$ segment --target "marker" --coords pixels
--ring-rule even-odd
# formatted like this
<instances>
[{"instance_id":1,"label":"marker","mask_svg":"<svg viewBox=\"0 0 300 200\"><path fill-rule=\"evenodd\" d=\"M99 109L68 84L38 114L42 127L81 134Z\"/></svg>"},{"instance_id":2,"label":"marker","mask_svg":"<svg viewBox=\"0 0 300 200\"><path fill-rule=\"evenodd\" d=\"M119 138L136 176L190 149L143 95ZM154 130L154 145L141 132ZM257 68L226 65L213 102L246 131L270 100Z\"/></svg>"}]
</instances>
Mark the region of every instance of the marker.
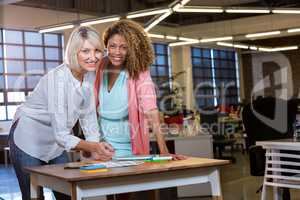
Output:
<instances>
[{"instance_id":1,"label":"marker","mask_svg":"<svg viewBox=\"0 0 300 200\"><path fill-rule=\"evenodd\" d=\"M106 168L102 169L98 169L92 170L80 170L80 172L89 173L93 173L102 172L106 172L109 170Z\"/></svg>"},{"instance_id":2,"label":"marker","mask_svg":"<svg viewBox=\"0 0 300 200\"><path fill-rule=\"evenodd\" d=\"M153 161L163 161L172 160L173 159L172 156L155 156L150 159Z\"/></svg>"}]
</instances>

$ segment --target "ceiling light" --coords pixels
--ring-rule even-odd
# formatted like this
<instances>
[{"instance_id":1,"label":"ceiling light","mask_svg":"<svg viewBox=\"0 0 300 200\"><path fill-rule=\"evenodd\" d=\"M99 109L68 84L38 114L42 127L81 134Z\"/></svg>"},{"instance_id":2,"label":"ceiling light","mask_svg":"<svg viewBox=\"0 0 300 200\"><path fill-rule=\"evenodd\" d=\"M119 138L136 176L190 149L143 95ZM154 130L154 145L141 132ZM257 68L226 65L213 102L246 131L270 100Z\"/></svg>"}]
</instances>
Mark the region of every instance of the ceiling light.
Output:
<instances>
[{"instance_id":1,"label":"ceiling light","mask_svg":"<svg viewBox=\"0 0 300 200\"><path fill-rule=\"evenodd\" d=\"M225 9L225 12L228 13L252 13L263 14L267 14L271 12L270 10L266 9L250 9L252 8L247 9L235 8L231 8L229 9Z\"/></svg>"},{"instance_id":2,"label":"ceiling light","mask_svg":"<svg viewBox=\"0 0 300 200\"><path fill-rule=\"evenodd\" d=\"M136 18L141 17L153 15L160 14L167 12L168 12L169 8L164 8L166 9L162 9L150 10L151 11L147 10L149 11L146 10L133 13L129 13L127 16L128 19Z\"/></svg>"},{"instance_id":3,"label":"ceiling light","mask_svg":"<svg viewBox=\"0 0 300 200\"><path fill-rule=\"evenodd\" d=\"M261 51L266 52L272 52L272 48L266 48L261 47L257 50Z\"/></svg>"},{"instance_id":4,"label":"ceiling light","mask_svg":"<svg viewBox=\"0 0 300 200\"><path fill-rule=\"evenodd\" d=\"M170 43L169 45L170 47L179 46L193 44L199 43L199 40L198 42L196 41L182 41L184 42L180 42Z\"/></svg>"},{"instance_id":5,"label":"ceiling light","mask_svg":"<svg viewBox=\"0 0 300 200\"><path fill-rule=\"evenodd\" d=\"M199 43L199 40L198 39L188 38L184 37L180 37L177 39L184 41L195 42Z\"/></svg>"},{"instance_id":6,"label":"ceiling light","mask_svg":"<svg viewBox=\"0 0 300 200\"><path fill-rule=\"evenodd\" d=\"M196 6L192 6L188 7L182 7L177 9L176 12L184 12L201 13L222 13L223 11L223 9L219 7L212 7Z\"/></svg>"},{"instance_id":7,"label":"ceiling light","mask_svg":"<svg viewBox=\"0 0 300 200\"><path fill-rule=\"evenodd\" d=\"M275 9L271 11L273 12L271 13L278 14L300 14L300 10L298 9L299 10L289 9Z\"/></svg>"},{"instance_id":8,"label":"ceiling light","mask_svg":"<svg viewBox=\"0 0 300 200\"><path fill-rule=\"evenodd\" d=\"M179 3L184 6L185 5L191 0L183 0Z\"/></svg>"},{"instance_id":9,"label":"ceiling light","mask_svg":"<svg viewBox=\"0 0 300 200\"><path fill-rule=\"evenodd\" d=\"M238 44L234 44L233 47L236 48L244 49L248 49L250 47L248 45Z\"/></svg>"},{"instance_id":10,"label":"ceiling light","mask_svg":"<svg viewBox=\"0 0 300 200\"><path fill-rule=\"evenodd\" d=\"M178 9L182 7L181 3L176 3L178 4L175 4L172 8L173 11L177 11Z\"/></svg>"},{"instance_id":11,"label":"ceiling light","mask_svg":"<svg viewBox=\"0 0 300 200\"><path fill-rule=\"evenodd\" d=\"M82 26L86 26L91 25L104 23L116 21L120 20L120 17L109 17L105 18L100 18L88 21L86 21L79 24Z\"/></svg>"},{"instance_id":12,"label":"ceiling light","mask_svg":"<svg viewBox=\"0 0 300 200\"><path fill-rule=\"evenodd\" d=\"M236 48L247 49L249 48L248 45L239 44L235 44L223 42L217 42L217 45L221 46L230 47Z\"/></svg>"},{"instance_id":13,"label":"ceiling light","mask_svg":"<svg viewBox=\"0 0 300 200\"><path fill-rule=\"evenodd\" d=\"M166 39L174 40L178 40L176 39L179 37L175 36L166 35Z\"/></svg>"},{"instance_id":14,"label":"ceiling light","mask_svg":"<svg viewBox=\"0 0 300 200\"><path fill-rule=\"evenodd\" d=\"M75 27L75 25L71 24L67 25L57 26L54 27L42 28L39 30L39 33L53 32L61 30L70 29Z\"/></svg>"},{"instance_id":15,"label":"ceiling light","mask_svg":"<svg viewBox=\"0 0 300 200\"><path fill-rule=\"evenodd\" d=\"M258 47L254 46L251 46L249 47L251 51L252 50L257 51L258 49Z\"/></svg>"},{"instance_id":16,"label":"ceiling light","mask_svg":"<svg viewBox=\"0 0 300 200\"><path fill-rule=\"evenodd\" d=\"M296 28L294 29L288 29L287 32L290 33L296 32L300 32L300 28Z\"/></svg>"},{"instance_id":17,"label":"ceiling light","mask_svg":"<svg viewBox=\"0 0 300 200\"><path fill-rule=\"evenodd\" d=\"M221 37L211 38L201 39L200 42L203 43L213 42L222 41L232 40L234 38L231 36L227 36L225 37Z\"/></svg>"},{"instance_id":18,"label":"ceiling light","mask_svg":"<svg viewBox=\"0 0 300 200\"><path fill-rule=\"evenodd\" d=\"M166 18L172 13L171 9L170 8L167 12L158 17L159 18L154 19L154 21L150 22L150 24L145 27L145 31L147 32L156 25L160 22Z\"/></svg>"},{"instance_id":19,"label":"ceiling light","mask_svg":"<svg viewBox=\"0 0 300 200\"><path fill-rule=\"evenodd\" d=\"M274 31L270 32L263 32L259 33L249 34L245 35L246 38L249 38L260 37L272 35L276 35L282 33L279 31Z\"/></svg>"},{"instance_id":20,"label":"ceiling light","mask_svg":"<svg viewBox=\"0 0 300 200\"><path fill-rule=\"evenodd\" d=\"M273 48L272 51L281 51L294 50L298 49L298 46L288 46L284 47L281 47Z\"/></svg>"},{"instance_id":21,"label":"ceiling light","mask_svg":"<svg viewBox=\"0 0 300 200\"><path fill-rule=\"evenodd\" d=\"M233 47L233 44L232 43L218 42L217 41L217 45L222 46L229 47Z\"/></svg>"},{"instance_id":22,"label":"ceiling light","mask_svg":"<svg viewBox=\"0 0 300 200\"><path fill-rule=\"evenodd\" d=\"M285 51L290 50L294 50L298 49L298 46L285 46L287 47L282 47L268 48L259 48L260 51L270 52Z\"/></svg>"},{"instance_id":23,"label":"ceiling light","mask_svg":"<svg viewBox=\"0 0 300 200\"><path fill-rule=\"evenodd\" d=\"M164 35L156 34L148 33L148 36L152 38L159 38L162 39L166 37Z\"/></svg>"}]
</instances>

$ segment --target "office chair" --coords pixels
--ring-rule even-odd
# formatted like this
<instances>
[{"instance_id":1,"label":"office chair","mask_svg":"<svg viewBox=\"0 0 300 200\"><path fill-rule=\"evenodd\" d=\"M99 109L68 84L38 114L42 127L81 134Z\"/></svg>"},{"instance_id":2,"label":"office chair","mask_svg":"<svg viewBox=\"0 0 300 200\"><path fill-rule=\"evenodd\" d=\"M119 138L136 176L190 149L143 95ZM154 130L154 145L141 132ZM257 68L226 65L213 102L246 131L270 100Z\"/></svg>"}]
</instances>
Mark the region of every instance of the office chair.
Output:
<instances>
[{"instance_id":1,"label":"office chair","mask_svg":"<svg viewBox=\"0 0 300 200\"><path fill-rule=\"evenodd\" d=\"M200 122L202 127L207 128L209 133L212 134L213 138L213 147L215 158L231 160L233 162L235 162L235 159L233 155L233 151L234 147L235 139L229 138L228 139L224 133L227 131L222 130L222 126L221 128L218 120L219 114L218 112L213 112L213 110L211 109L207 109L202 112L200 112ZM229 146L231 150L230 153L232 154L229 156L223 156L223 153L227 145L228 146Z\"/></svg>"}]
</instances>

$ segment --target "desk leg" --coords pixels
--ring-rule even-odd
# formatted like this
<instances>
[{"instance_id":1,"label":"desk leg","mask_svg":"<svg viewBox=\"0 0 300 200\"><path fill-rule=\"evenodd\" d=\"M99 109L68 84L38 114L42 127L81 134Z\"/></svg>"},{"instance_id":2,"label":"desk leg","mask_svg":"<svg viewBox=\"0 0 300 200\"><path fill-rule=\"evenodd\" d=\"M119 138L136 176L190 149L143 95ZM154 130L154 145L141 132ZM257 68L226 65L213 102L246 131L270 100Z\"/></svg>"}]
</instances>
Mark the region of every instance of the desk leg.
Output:
<instances>
[{"instance_id":1,"label":"desk leg","mask_svg":"<svg viewBox=\"0 0 300 200\"><path fill-rule=\"evenodd\" d=\"M36 176L35 175L31 175L30 178L30 194L31 200L37 200L41 198L41 192L40 194L41 190L39 188L38 184L37 186Z\"/></svg>"},{"instance_id":2,"label":"desk leg","mask_svg":"<svg viewBox=\"0 0 300 200\"><path fill-rule=\"evenodd\" d=\"M73 183L71 187L72 187L71 190L71 200L82 200L83 197L82 196L81 190L78 186L77 184Z\"/></svg>"},{"instance_id":3,"label":"desk leg","mask_svg":"<svg viewBox=\"0 0 300 200\"><path fill-rule=\"evenodd\" d=\"M208 179L211 186L212 194L212 199L215 200L223 200L221 189L220 178L219 174L219 170L217 169L216 169L209 175Z\"/></svg>"}]
</instances>

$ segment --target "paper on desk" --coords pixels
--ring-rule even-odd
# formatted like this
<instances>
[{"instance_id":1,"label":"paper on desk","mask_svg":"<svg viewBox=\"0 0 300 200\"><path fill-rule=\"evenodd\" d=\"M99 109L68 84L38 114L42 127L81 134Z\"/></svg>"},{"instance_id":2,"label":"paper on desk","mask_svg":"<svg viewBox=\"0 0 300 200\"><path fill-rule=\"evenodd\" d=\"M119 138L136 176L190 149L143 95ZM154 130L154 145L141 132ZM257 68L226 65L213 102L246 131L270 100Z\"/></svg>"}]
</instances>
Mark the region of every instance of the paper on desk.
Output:
<instances>
[{"instance_id":1,"label":"paper on desk","mask_svg":"<svg viewBox=\"0 0 300 200\"><path fill-rule=\"evenodd\" d=\"M105 162L99 162L92 165L103 165L107 167L105 168L112 168L123 167L134 166L139 165L145 163L142 161L109 161Z\"/></svg>"}]
</instances>

